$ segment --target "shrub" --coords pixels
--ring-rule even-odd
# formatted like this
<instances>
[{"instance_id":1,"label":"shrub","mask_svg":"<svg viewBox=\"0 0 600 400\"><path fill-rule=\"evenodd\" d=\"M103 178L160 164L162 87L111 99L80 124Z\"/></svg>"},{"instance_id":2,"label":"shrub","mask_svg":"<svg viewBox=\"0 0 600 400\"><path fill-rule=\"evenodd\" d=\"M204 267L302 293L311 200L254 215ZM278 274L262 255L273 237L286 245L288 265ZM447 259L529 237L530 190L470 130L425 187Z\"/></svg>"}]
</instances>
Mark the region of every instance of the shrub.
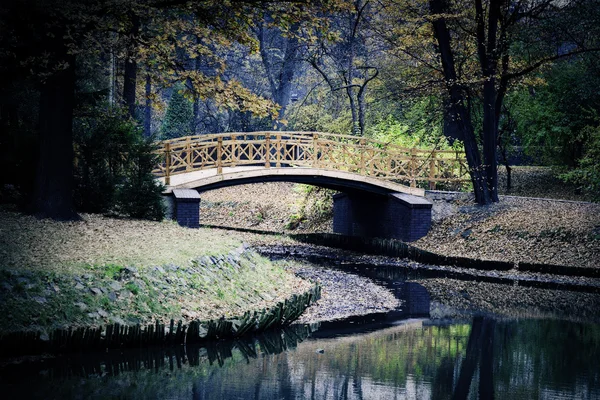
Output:
<instances>
[{"instance_id":1,"label":"shrub","mask_svg":"<svg viewBox=\"0 0 600 400\"><path fill-rule=\"evenodd\" d=\"M559 176L567 182L571 182L577 184L585 194L595 201L600 201L600 126L596 127L587 126L583 130L582 135L588 137L583 156L579 161L578 166L570 171Z\"/></svg>"},{"instance_id":2,"label":"shrub","mask_svg":"<svg viewBox=\"0 0 600 400\"><path fill-rule=\"evenodd\" d=\"M115 206L118 212L134 218L157 220L163 220L165 211L161 193L164 189L163 185L158 184L151 171L157 162L157 157L153 152L155 148L153 142L150 140L139 139L132 147L126 155L126 163L128 167L125 171L125 179L123 184L119 186L117 193Z\"/></svg>"},{"instance_id":3,"label":"shrub","mask_svg":"<svg viewBox=\"0 0 600 400\"><path fill-rule=\"evenodd\" d=\"M138 126L132 121L126 118L119 110L101 111L96 110L92 117L77 119L75 126L76 177L75 201L79 211L101 213L114 212L131 217L158 220L163 218L164 212L161 195L163 189L154 178L151 171L156 163L156 156L153 152L154 148L150 139L144 139Z\"/></svg>"},{"instance_id":4,"label":"shrub","mask_svg":"<svg viewBox=\"0 0 600 400\"><path fill-rule=\"evenodd\" d=\"M76 120L74 132L76 159L76 182L75 199L78 210L89 212L108 212L114 203L116 188L126 166L122 157L123 152L128 150L133 144L136 133L135 125L125 120L116 110L93 117Z\"/></svg>"}]
</instances>

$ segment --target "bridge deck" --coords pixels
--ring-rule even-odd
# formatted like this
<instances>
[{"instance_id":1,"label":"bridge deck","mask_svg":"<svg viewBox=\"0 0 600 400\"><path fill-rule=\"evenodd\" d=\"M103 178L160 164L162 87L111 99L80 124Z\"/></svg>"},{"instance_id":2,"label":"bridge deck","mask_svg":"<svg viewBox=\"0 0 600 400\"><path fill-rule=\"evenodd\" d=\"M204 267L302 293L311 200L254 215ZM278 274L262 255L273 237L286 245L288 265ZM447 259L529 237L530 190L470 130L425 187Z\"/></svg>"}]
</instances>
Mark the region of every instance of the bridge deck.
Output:
<instances>
[{"instance_id":1,"label":"bridge deck","mask_svg":"<svg viewBox=\"0 0 600 400\"><path fill-rule=\"evenodd\" d=\"M288 181L340 188L357 189L379 193L400 192L424 197L424 189L410 187L390 181L362 175L345 171L305 167L298 167L266 168L262 166L244 166L242 167L223 167L220 174L216 168L200 170L177 174L170 177L170 184L166 188L165 193L171 193L173 189L182 188L192 188L200 191L239 184L263 181ZM158 179L164 184L166 178L162 177Z\"/></svg>"}]
</instances>

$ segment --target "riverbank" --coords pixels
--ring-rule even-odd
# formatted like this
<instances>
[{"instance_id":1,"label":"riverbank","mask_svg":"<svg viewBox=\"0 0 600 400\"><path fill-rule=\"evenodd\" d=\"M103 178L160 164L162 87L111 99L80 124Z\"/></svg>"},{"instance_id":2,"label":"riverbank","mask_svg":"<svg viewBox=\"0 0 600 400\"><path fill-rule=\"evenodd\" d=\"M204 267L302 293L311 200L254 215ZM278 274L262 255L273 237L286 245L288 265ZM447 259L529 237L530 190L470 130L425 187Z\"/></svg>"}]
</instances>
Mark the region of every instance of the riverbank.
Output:
<instances>
[{"instance_id":1,"label":"riverbank","mask_svg":"<svg viewBox=\"0 0 600 400\"><path fill-rule=\"evenodd\" d=\"M116 219L86 213L80 222L61 223L24 216L5 206L0 211L0 247L1 257L0 311L3 316L0 331L62 328L69 326L97 326L110 323L145 324L158 320L166 324L171 319L189 321L241 315L245 312L269 307L309 288L312 283L300 277L323 283L323 299L302 317L305 322L339 318L372 312L384 312L397 306L389 292L364 278L295 265L283 266L253 254L234 262L241 268L231 268L227 258L245 252L246 248L267 245L304 246L288 237L217 229L186 229L167 221L159 223ZM414 245L439 254L515 262L540 262L597 269L600 258L600 204L519 198L503 196L498 204L479 208L463 198L436 200L434 207L434 223L429 234ZM330 193L286 183L272 183L222 189L203 194L202 222L217 221L239 227L277 232L331 232ZM440 304L455 304L457 309L495 309L485 305L486 291L493 291L492 297L506 292L506 286L469 285L457 293L458 281L429 279L422 282ZM586 300L568 299L563 303L585 303L584 308L595 314L597 295L588 294ZM527 298L553 298L522 293L514 295L512 306Z\"/></svg>"},{"instance_id":2,"label":"riverbank","mask_svg":"<svg viewBox=\"0 0 600 400\"><path fill-rule=\"evenodd\" d=\"M419 283L427 289L431 298L430 313L433 319L463 318L479 314L491 314L502 317L556 318L584 322L600 322L600 278L565 276L511 270L509 271L480 270L448 266L428 265L406 259L362 254L320 246L291 244L291 245L273 245L256 248L260 253L276 258L283 258L289 260L310 260L330 266L329 270L342 274L349 272L360 274L363 269L378 280L406 281ZM339 302L351 304L354 300L352 295L338 290ZM323 292L337 290L336 286L328 286L328 281L323 281ZM319 302L307 311L323 306Z\"/></svg>"},{"instance_id":3,"label":"riverbank","mask_svg":"<svg viewBox=\"0 0 600 400\"><path fill-rule=\"evenodd\" d=\"M433 209L433 224L428 235L412 244L418 248L446 256L462 257L518 263L535 263L587 268L600 268L600 204L580 201L502 195L499 202L488 206L478 206L467 195L435 199ZM279 233L329 233L333 232L331 192L322 190L311 190L288 183L265 183L224 188L205 193L201 205L202 222L211 226L222 226ZM513 179L515 186L513 193L526 194L527 183L532 193L574 198L574 194L554 181L555 192L531 178L549 177L548 169L534 168L521 168ZM286 243L284 239L249 235L247 240L253 244Z\"/></svg>"},{"instance_id":4,"label":"riverbank","mask_svg":"<svg viewBox=\"0 0 600 400\"><path fill-rule=\"evenodd\" d=\"M57 328L78 327L96 327L116 323L124 325L147 324L158 321L168 326L170 319L188 321L240 316L246 312L270 308L296 294L303 294L312 287L311 283L298 277L293 273L246 248L241 237L226 231L207 229L192 230L179 227L176 223L123 220L83 213L81 222L61 222L36 219L5 207L0 210L0 277L0 314L2 318L0 333L15 331L41 331L47 333Z\"/></svg>"}]
</instances>

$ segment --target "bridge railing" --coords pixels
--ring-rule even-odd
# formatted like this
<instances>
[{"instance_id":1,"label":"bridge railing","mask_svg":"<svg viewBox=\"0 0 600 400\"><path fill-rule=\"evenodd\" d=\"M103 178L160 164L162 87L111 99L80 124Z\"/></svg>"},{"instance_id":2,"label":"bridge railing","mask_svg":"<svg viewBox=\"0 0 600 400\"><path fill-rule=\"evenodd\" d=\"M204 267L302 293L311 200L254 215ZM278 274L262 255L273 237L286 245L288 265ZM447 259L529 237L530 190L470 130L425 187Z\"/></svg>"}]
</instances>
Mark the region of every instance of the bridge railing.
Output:
<instances>
[{"instance_id":1,"label":"bridge railing","mask_svg":"<svg viewBox=\"0 0 600 400\"><path fill-rule=\"evenodd\" d=\"M453 182L457 183L469 181L468 170L464 156L461 151L407 148L362 137L318 132L300 132L270 132L229 133L191 136L173 139L160 142L158 152L161 161L153 171L156 175L165 178L165 183L169 185L171 176L178 174L200 170L215 168L219 174L223 172L223 168L254 165L266 168L277 167L307 167L346 171L374 177L407 183L412 187L416 187L418 182L429 182L430 188L435 188L438 182Z\"/></svg>"}]
</instances>

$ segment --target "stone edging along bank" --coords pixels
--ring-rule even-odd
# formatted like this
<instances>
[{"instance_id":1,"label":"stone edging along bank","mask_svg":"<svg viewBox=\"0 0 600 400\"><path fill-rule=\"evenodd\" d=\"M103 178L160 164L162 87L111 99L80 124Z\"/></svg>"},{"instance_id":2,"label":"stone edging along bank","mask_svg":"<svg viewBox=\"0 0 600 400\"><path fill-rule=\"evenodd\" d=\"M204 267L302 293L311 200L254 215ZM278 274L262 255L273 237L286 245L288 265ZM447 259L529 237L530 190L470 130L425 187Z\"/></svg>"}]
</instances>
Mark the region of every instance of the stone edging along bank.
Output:
<instances>
[{"instance_id":1,"label":"stone edging along bank","mask_svg":"<svg viewBox=\"0 0 600 400\"><path fill-rule=\"evenodd\" d=\"M229 338L237 338L246 334L262 332L274 328L287 326L298 318L304 310L319 299L321 294L321 287L316 284L303 294L295 294L271 307L255 311L248 311L241 316L204 321L194 320L186 324L171 320L169 327L159 322L145 326L139 325L129 325L124 322L98 326L59 328L44 334L40 331L17 331L0 334L0 357L15 355L66 352L89 350L104 350L112 348L122 348L158 345L172 345L189 344ZM227 261L234 263L245 250L238 253L220 257L202 257L195 260L195 273L201 273L200 265L209 264L221 265ZM130 271L120 271L126 274Z\"/></svg>"},{"instance_id":2,"label":"stone edging along bank","mask_svg":"<svg viewBox=\"0 0 600 400\"><path fill-rule=\"evenodd\" d=\"M12 332L0 337L0 356L7 356L25 354L56 353L89 350L103 351L107 349L140 347L147 346L193 344L214 340L234 338L253 333L258 333L271 329L288 325L297 319L306 309L321 297L321 287L317 284L302 295L294 295L270 308L252 312L246 312L242 317L201 321L195 320L186 325L179 321L176 327L172 319L168 328L158 321L145 327L139 325L129 326L116 323L97 328L81 327L73 329L55 329L46 340L42 339L40 332Z\"/></svg>"}]
</instances>

